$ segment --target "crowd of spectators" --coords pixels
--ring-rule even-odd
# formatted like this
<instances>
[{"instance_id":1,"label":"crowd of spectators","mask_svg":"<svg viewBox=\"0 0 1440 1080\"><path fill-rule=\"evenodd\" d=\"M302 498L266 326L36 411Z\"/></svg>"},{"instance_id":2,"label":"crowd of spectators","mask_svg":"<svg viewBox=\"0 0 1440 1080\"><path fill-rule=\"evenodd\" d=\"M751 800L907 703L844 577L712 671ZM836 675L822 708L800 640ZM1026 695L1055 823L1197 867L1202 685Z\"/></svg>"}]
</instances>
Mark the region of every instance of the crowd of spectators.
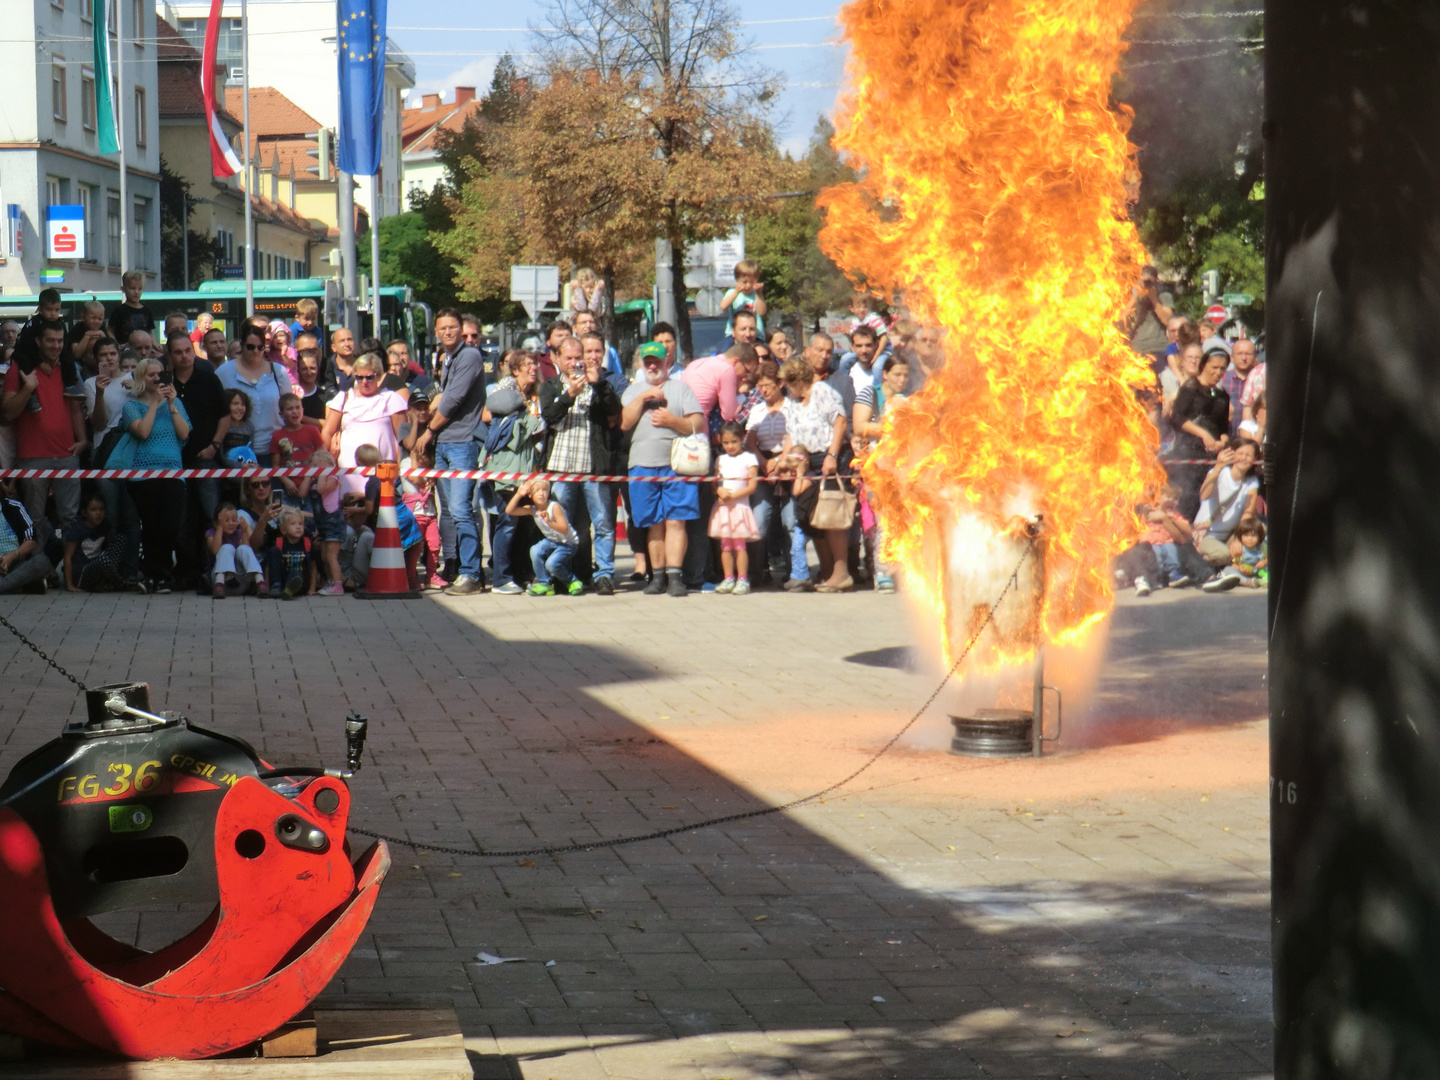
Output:
<instances>
[{"instance_id":1,"label":"crowd of spectators","mask_svg":"<svg viewBox=\"0 0 1440 1080\"><path fill-rule=\"evenodd\" d=\"M632 356L621 358L595 328L607 304L594 278L579 275L570 311L522 349L484 349L480 320L447 308L435 316L435 355L413 357L406 341L357 340L348 329L321 330L316 304L302 300L295 321L247 319L230 336L210 319L173 312L158 321L143 300L139 274L125 275L125 300L110 311L92 302L74 327L60 320L60 295L48 289L26 325L0 324L6 364L0 406L0 467L165 469L297 466L492 471L517 477L499 480L402 478L396 511L411 589L444 589L449 595L641 592L676 597L701 592L896 590L896 572L877 557L884 538L852 466L882 439L886 410L922 386L943 360L943 333L903 315L887 320L857 291L840 348L829 333L801 334L767 314L757 266L742 261L725 302L728 335L719 353L682 362L675 328L660 322ZM358 471L337 477L28 480L0 482L0 591L195 590L205 595L336 596L365 587L374 549L380 482ZM1160 303L1149 268L1129 317L1132 347L1150 357L1156 381L1148 401L1172 485L1141 512L1147 534L1115 563L1116 582L1139 593L1194 584L1211 591L1265 583L1264 502L1258 466L1265 425L1265 364L1247 337L1227 338L1224 308L1194 323ZM630 573L616 563L617 520L625 522ZM553 483L529 476L542 471L566 477Z\"/></svg>"},{"instance_id":2,"label":"crowd of spectators","mask_svg":"<svg viewBox=\"0 0 1440 1080\"><path fill-rule=\"evenodd\" d=\"M1154 268L1146 266L1127 320L1132 348L1149 358L1156 382L1147 400L1160 437L1160 454L1171 480L1167 489L1141 511L1147 530L1141 542L1118 558L1113 571L1118 585L1133 586L1138 596L1150 595L1156 588L1197 586L1212 593L1238 587L1263 587L1268 581L1264 493L1261 460L1266 420L1266 365L1255 343L1236 326L1225 306L1212 305L1198 322L1174 313L1163 301Z\"/></svg>"},{"instance_id":3,"label":"crowd of spectators","mask_svg":"<svg viewBox=\"0 0 1440 1080\"><path fill-rule=\"evenodd\" d=\"M880 537L851 463L878 439L885 409L916 388L941 360L940 332L901 319L889 325L857 294L844 354L830 335L775 325L762 334L763 289L753 264L741 263L728 305L730 334L721 353L681 362L675 328L660 323L631 357L621 358L595 329L603 300L582 276L584 304L546 328L540 342L502 354L482 347L480 320L449 309L436 314L434 357L412 357L405 341L356 340L349 330L322 331L314 303L301 302L294 322L250 318L229 334L207 316L191 321L179 311L158 319L143 302L140 275L125 276L125 300L111 311L92 303L74 327L62 321L60 294L48 289L27 323L0 325L6 367L0 404L0 467L150 469L400 465L402 472L429 469L565 474L565 481L402 478L396 510L412 588L443 588L449 595L643 592L680 598L693 591L743 595L760 588L836 593L867 586L893 592L896 575L875 559ZM219 599L244 594L291 598L364 589L374 548L380 483L368 475L269 478L259 474L242 479L27 479L0 483L0 591L196 591ZM617 567L615 536L622 506L631 565Z\"/></svg>"}]
</instances>

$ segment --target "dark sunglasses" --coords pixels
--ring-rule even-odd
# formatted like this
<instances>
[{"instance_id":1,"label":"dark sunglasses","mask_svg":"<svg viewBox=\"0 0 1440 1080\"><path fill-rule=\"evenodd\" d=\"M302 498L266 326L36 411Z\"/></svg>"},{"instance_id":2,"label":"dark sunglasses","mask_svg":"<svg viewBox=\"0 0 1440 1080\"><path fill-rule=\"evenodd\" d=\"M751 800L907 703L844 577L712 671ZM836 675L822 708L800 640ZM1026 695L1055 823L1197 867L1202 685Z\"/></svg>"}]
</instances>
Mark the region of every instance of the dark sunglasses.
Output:
<instances>
[{"instance_id":1,"label":"dark sunglasses","mask_svg":"<svg viewBox=\"0 0 1440 1080\"><path fill-rule=\"evenodd\" d=\"M355 381L374 381L380 377L375 374L360 374L354 376Z\"/></svg>"},{"instance_id":2,"label":"dark sunglasses","mask_svg":"<svg viewBox=\"0 0 1440 1080\"><path fill-rule=\"evenodd\" d=\"M249 342L245 342L242 347L246 351L263 351L264 347L265 347L263 343L259 344L253 344Z\"/></svg>"}]
</instances>

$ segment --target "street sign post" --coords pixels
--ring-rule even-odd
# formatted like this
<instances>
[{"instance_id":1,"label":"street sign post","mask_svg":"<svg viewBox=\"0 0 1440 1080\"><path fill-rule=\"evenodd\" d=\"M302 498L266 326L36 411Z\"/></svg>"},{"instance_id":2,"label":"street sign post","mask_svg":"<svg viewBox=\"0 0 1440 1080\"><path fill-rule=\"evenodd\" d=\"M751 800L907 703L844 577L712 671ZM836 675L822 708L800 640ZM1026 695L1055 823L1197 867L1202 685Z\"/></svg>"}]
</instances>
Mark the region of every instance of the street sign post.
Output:
<instances>
[{"instance_id":1,"label":"street sign post","mask_svg":"<svg viewBox=\"0 0 1440 1080\"><path fill-rule=\"evenodd\" d=\"M532 327L539 327L538 314L546 302L558 300L560 289L560 271L557 265L512 265L510 299L523 305Z\"/></svg>"}]
</instances>

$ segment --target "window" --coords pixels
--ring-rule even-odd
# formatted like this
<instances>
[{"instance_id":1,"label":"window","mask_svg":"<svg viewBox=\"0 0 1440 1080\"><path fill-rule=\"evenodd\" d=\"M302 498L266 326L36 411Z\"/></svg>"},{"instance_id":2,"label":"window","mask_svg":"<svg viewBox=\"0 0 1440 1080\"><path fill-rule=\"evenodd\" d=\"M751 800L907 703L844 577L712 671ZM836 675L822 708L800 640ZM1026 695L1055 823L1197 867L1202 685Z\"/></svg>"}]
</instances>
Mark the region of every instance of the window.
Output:
<instances>
[{"instance_id":1,"label":"window","mask_svg":"<svg viewBox=\"0 0 1440 1080\"><path fill-rule=\"evenodd\" d=\"M84 222L83 222L86 262L98 262L98 253L95 243L95 188L91 185L77 184L78 203L83 207Z\"/></svg>"},{"instance_id":2,"label":"window","mask_svg":"<svg viewBox=\"0 0 1440 1080\"><path fill-rule=\"evenodd\" d=\"M133 247L134 255L132 266L137 269L148 269L147 256L147 229L149 210L149 199L136 198L134 202Z\"/></svg>"},{"instance_id":3,"label":"window","mask_svg":"<svg viewBox=\"0 0 1440 1080\"><path fill-rule=\"evenodd\" d=\"M54 119L62 124L67 122L67 108L66 75L63 59L57 59L52 65L52 111Z\"/></svg>"},{"instance_id":4,"label":"window","mask_svg":"<svg viewBox=\"0 0 1440 1080\"><path fill-rule=\"evenodd\" d=\"M64 181L58 177L47 176L46 181L47 206L59 205L64 202Z\"/></svg>"},{"instance_id":5,"label":"window","mask_svg":"<svg viewBox=\"0 0 1440 1080\"><path fill-rule=\"evenodd\" d=\"M95 83L93 70L86 68L82 68L81 77L82 96L81 100L82 116L82 127L87 131L94 132L97 127L95 101Z\"/></svg>"},{"instance_id":6,"label":"window","mask_svg":"<svg viewBox=\"0 0 1440 1080\"><path fill-rule=\"evenodd\" d=\"M107 264L112 267L119 267L121 263L121 230L120 201L117 194L108 194L107 199Z\"/></svg>"},{"instance_id":7,"label":"window","mask_svg":"<svg viewBox=\"0 0 1440 1080\"><path fill-rule=\"evenodd\" d=\"M145 44L144 26L145 8L144 0L132 0L131 37L137 48L144 48Z\"/></svg>"},{"instance_id":8,"label":"window","mask_svg":"<svg viewBox=\"0 0 1440 1080\"><path fill-rule=\"evenodd\" d=\"M223 252L223 262L227 264L235 264L235 238L233 232L223 229L217 229L216 238Z\"/></svg>"},{"instance_id":9,"label":"window","mask_svg":"<svg viewBox=\"0 0 1440 1080\"><path fill-rule=\"evenodd\" d=\"M81 0L80 5L81 20L87 23L93 23L94 4L94 0Z\"/></svg>"},{"instance_id":10,"label":"window","mask_svg":"<svg viewBox=\"0 0 1440 1080\"><path fill-rule=\"evenodd\" d=\"M134 92L134 99L135 115L134 119L135 131L135 140L137 148L146 146L147 134L146 94L144 87L135 87Z\"/></svg>"}]
</instances>

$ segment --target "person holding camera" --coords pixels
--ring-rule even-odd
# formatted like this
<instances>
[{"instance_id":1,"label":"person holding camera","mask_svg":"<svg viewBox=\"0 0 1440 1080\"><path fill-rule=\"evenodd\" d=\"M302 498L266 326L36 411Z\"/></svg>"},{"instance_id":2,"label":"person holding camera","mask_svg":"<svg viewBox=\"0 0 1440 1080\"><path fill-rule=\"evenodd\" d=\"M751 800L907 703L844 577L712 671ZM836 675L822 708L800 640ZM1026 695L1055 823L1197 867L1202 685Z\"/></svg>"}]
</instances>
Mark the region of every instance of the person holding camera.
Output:
<instances>
[{"instance_id":1,"label":"person holding camera","mask_svg":"<svg viewBox=\"0 0 1440 1080\"><path fill-rule=\"evenodd\" d=\"M190 434L190 422L183 403L178 399L172 378L157 359L140 360L133 375L132 400L125 404L120 420L134 444L132 467L138 470L177 469L182 468L182 447ZM158 594L172 591L175 549L185 507L184 482L178 478L129 481L129 489L141 522L142 551L141 570Z\"/></svg>"}]
</instances>

